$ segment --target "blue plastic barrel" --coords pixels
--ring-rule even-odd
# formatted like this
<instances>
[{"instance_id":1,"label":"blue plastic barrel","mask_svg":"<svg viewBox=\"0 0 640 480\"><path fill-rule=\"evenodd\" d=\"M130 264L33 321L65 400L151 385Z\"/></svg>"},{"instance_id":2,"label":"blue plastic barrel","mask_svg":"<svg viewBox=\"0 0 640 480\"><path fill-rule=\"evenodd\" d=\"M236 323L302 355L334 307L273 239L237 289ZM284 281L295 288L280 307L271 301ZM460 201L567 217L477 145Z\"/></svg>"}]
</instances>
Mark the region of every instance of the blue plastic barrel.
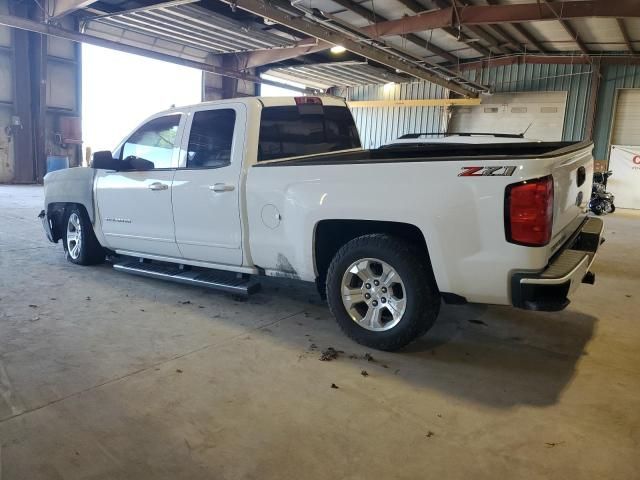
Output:
<instances>
[{"instance_id":1,"label":"blue plastic barrel","mask_svg":"<svg viewBox=\"0 0 640 480\"><path fill-rule=\"evenodd\" d=\"M58 170L69 168L69 157L65 156L60 156L50 155L52 156L47 156L46 163L47 168L46 169L47 173Z\"/></svg>"}]
</instances>

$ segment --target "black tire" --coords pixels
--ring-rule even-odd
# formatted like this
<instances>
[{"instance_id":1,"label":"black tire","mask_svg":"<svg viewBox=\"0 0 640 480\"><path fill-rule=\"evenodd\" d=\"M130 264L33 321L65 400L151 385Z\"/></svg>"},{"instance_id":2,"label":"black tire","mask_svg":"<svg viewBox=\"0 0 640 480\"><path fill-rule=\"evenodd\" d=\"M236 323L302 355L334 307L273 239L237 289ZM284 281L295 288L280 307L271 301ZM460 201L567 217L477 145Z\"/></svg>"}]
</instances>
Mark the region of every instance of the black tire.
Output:
<instances>
[{"instance_id":1,"label":"black tire","mask_svg":"<svg viewBox=\"0 0 640 480\"><path fill-rule=\"evenodd\" d=\"M105 251L96 238L92 225L84 207L77 205L73 205L66 209L62 226L63 230L63 246L67 260L74 264L83 265L92 265L104 262L105 258ZM78 249L72 249L70 253L68 239L69 223L72 218L78 220L80 227L81 234L77 243ZM72 242L72 247L76 244Z\"/></svg>"},{"instance_id":2,"label":"black tire","mask_svg":"<svg viewBox=\"0 0 640 480\"><path fill-rule=\"evenodd\" d=\"M401 239L384 234L370 234L353 239L340 248L334 257L328 270L326 284L327 298L330 309L344 333L356 342L371 348L389 351L400 349L421 336L434 324L440 309L441 299L426 253L412 244ZM381 260L396 270L404 285L406 307L398 323L386 330L375 331L363 327L352 318L342 300L342 280L348 268L356 261L367 258Z\"/></svg>"}]
</instances>

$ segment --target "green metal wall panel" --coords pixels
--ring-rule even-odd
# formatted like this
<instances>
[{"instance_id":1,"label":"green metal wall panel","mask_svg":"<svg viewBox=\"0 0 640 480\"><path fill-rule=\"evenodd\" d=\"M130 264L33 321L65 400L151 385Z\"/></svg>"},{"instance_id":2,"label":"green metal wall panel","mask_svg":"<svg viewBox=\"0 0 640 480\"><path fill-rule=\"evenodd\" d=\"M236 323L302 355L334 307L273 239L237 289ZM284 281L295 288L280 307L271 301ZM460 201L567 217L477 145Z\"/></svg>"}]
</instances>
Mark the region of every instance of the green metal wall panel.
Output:
<instances>
[{"instance_id":1,"label":"green metal wall panel","mask_svg":"<svg viewBox=\"0 0 640 480\"><path fill-rule=\"evenodd\" d=\"M584 138L591 78L591 65L524 65L520 64L465 71L465 76L471 80L490 86L494 93L541 91L567 91L567 103L563 140L580 140ZM354 115L365 147L374 148L407 133L414 132L442 132L446 127L443 107L378 107L353 109ZM447 90L426 82L414 82L390 86L372 85L353 87L347 90L346 95L349 100L418 99L439 98L446 98L448 94Z\"/></svg>"},{"instance_id":2,"label":"green metal wall panel","mask_svg":"<svg viewBox=\"0 0 640 480\"><path fill-rule=\"evenodd\" d=\"M592 79L592 66L588 64L561 65L553 64L518 64L466 71L465 76L471 80L490 86L494 93L541 91L567 91L567 105L564 124L563 139L569 141L579 141L585 139ZM443 107L384 107L380 108L358 108L353 111L365 147L374 148L409 132L440 132L446 128ZM608 159L610 132L617 90L621 88L640 88L640 65L609 65L602 67L593 139L595 144L594 157L598 159ZM350 100L415 99L447 98L448 90L425 82L413 82L391 86L371 85L348 88L345 96Z\"/></svg>"},{"instance_id":3,"label":"green metal wall panel","mask_svg":"<svg viewBox=\"0 0 640 480\"><path fill-rule=\"evenodd\" d=\"M469 79L489 86L494 93L542 91L567 91L567 104L563 134L563 140L571 141L584 139L592 69L591 65L522 64L514 65L502 66L468 71L464 74Z\"/></svg>"},{"instance_id":4,"label":"green metal wall panel","mask_svg":"<svg viewBox=\"0 0 640 480\"><path fill-rule=\"evenodd\" d=\"M352 112L361 137L362 143L365 148L375 148L391 141L407 133L426 132L443 132L445 127L443 107L371 107L369 108L354 108ZM411 83L357 86L347 89L346 96L351 101L378 100L431 99L447 98L448 90L428 82L411 82Z\"/></svg>"},{"instance_id":5,"label":"green metal wall panel","mask_svg":"<svg viewBox=\"0 0 640 480\"><path fill-rule=\"evenodd\" d=\"M611 65L603 68L599 91L594 134L595 149L594 150L594 158L598 160L607 160L609 156L609 151L610 147L609 142L617 93L617 90L623 88L640 88L640 66L636 65Z\"/></svg>"}]
</instances>

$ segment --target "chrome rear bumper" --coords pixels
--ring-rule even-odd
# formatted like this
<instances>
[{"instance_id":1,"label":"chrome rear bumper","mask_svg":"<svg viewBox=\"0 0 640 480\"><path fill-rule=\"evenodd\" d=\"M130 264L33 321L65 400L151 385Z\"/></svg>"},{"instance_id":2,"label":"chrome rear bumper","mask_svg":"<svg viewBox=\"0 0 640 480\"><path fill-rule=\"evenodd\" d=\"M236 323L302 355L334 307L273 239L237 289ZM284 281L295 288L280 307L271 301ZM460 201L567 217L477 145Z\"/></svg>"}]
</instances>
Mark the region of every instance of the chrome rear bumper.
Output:
<instances>
[{"instance_id":1,"label":"chrome rear bumper","mask_svg":"<svg viewBox=\"0 0 640 480\"><path fill-rule=\"evenodd\" d=\"M581 283L594 283L595 275L590 270L599 246L604 240L602 236L604 228L603 219L588 217L561 250L554 255L546 269L536 273L527 272L517 273L512 276L512 302L515 307L532 310L555 311L564 309L569 303L568 295L574 291Z\"/></svg>"}]
</instances>

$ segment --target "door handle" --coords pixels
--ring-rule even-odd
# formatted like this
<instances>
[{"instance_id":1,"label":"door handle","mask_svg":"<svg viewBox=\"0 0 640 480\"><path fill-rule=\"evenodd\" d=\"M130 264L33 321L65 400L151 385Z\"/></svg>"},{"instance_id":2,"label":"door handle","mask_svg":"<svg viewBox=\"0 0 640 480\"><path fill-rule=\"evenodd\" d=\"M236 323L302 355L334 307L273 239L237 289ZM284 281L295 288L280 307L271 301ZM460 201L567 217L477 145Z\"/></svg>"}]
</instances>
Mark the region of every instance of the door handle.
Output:
<instances>
[{"instance_id":1,"label":"door handle","mask_svg":"<svg viewBox=\"0 0 640 480\"><path fill-rule=\"evenodd\" d=\"M221 183L217 183L209 187L210 190L216 192L226 192L233 191L236 187L233 185Z\"/></svg>"},{"instance_id":2,"label":"door handle","mask_svg":"<svg viewBox=\"0 0 640 480\"><path fill-rule=\"evenodd\" d=\"M150 189L156 191L162 190L166 190L170 187L168 185L160 182L155 182L148 185L149 190Z\"/></svg>"}]
</instances>

